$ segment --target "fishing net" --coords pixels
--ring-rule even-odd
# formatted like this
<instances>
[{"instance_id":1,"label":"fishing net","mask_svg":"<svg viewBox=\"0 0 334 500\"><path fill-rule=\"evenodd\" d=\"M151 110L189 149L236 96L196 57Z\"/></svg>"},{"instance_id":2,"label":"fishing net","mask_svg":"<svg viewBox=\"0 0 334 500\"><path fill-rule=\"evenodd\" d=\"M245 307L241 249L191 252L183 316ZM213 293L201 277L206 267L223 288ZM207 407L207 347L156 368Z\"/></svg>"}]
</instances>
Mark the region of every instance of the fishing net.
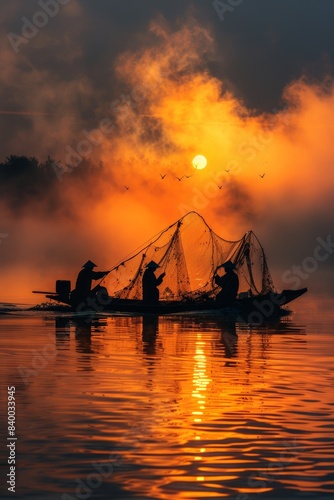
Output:
<instances>
[{"instance_id":1,"label":"fishing net","mask_svg":"<svg viewBox=\"0 0 334 500\"><path fill-rule=\"evenodd\" d=\"M248 296L275 291L268 267L263 249L252 231L246 233L239 241L228 241L219 236L210 228L202 217L197 212L190 212L173 224L154 237L136 252L113 268L105 281L109 294L115 298L142 300L142 278L148 263L153 260L160 266L155 273L157 277L164 272L165 276L162 283L159 287L161 301L198 300L213 299L220 289L213 279L216 274L222 275L225 271L220 266L229 259L234 263L239 277L239 294L243 294Z\"/></svg>"}]
</instances>

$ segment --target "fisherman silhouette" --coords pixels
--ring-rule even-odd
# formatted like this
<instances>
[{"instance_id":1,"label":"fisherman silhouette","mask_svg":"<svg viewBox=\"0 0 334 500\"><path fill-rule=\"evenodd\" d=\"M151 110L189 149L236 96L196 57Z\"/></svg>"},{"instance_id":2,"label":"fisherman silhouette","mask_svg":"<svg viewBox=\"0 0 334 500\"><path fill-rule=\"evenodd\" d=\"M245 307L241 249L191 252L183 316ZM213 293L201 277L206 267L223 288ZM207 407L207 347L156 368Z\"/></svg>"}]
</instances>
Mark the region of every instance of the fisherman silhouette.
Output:
<instances>
[{"instance_id":1,"label":"fisherman silhouette","mask_svg":"<svg viewBox=\"0 0 334 500\"><path fill-rule=\"evenodd\" d=\"M217 268L217 271L220 267L224 267L225 273L223 276L215 275L214 278L215 283L222 288L220 292L216 295L216 302L223 306L233 306L238 292L239 286L239 280L238 275L233 271L236 269L234 264L229 260Z\"/></svg>"},{"instance_id":2,"label":"fisherman silhouette","mask_svg":"<svg viewBox=\"0 0 334 500\"><path fill-rule=\"evenodd\" d=\"M108 271L97 272L92 270L97 266L92 261L88 260L83 266L83 269L79 273L76 281L76 285L75 289L71 293L71 301L73 306L76 307L82 303L83 303L89 298L95 298L99 294L108 295L106 288L98 285L91 289L92 281L95 280L101 279L108 274Z\"/></svg>"},{"instance_id":3,"label":"fisherman silhouette","mask_svg":"<svg viewBox=\"0 0 334 500\"><path fill-rule=\"evenodd\" d=\"M161 284L165 275L164 271L157 279L154 272L160 266L156 263L154 261L150 261L147 265L142 279L143 297L143 302L149 304L159 304L159 291L157 287Z\"/></svg>"}]
</instances>

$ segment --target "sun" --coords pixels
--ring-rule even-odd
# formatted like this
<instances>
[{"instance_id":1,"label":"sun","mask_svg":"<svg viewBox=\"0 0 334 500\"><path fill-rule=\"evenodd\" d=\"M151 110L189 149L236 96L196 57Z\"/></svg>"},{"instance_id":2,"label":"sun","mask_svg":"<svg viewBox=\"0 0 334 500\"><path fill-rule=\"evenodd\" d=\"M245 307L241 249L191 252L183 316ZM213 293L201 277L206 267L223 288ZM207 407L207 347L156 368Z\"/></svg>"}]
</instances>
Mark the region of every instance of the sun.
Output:
<instances>
[{"instance_id":1,"label":"sun","mask_svg":"<svg viewBox=\"0 0 334 500\"><path fill-rule=\"evenodd\" d=\"M207 160L205 156L201 155L198 155L194 157L192 161L192 164L194 168L199 170L204 169L207 165Z\"/></svg>"}]
</instances>

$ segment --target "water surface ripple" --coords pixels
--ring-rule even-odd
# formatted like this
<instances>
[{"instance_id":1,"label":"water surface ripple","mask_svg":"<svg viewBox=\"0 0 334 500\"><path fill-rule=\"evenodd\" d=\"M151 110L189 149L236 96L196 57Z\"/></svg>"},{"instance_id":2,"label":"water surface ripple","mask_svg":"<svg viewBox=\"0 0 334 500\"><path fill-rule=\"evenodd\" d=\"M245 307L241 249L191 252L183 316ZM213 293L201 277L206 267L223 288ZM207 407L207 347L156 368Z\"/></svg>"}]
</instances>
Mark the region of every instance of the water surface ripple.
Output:
<instances>
[{"instance_id":1,"label":"water surface ripple","mask_svg":"<svg viewBox=\"0 0 334 500\"><path fill-rule=\"evenodd\" d=\"M266 499L329 499L334 497L333 349L333 318L329 315L317 315L306 308L275 324L256 327L204 317L146 317L102 316L91 321L52 313L21 313L0 315L1 373L1 407L6 408L7 386L16 386L17 462L17 492L15 498L38 499L193 499L230 498L235 500ZM5 416L1 411L2 470L8 473L7 452L4 448L6 423ZM1 498L13 498L1 479Z\"/></svg>"}]
</instances>

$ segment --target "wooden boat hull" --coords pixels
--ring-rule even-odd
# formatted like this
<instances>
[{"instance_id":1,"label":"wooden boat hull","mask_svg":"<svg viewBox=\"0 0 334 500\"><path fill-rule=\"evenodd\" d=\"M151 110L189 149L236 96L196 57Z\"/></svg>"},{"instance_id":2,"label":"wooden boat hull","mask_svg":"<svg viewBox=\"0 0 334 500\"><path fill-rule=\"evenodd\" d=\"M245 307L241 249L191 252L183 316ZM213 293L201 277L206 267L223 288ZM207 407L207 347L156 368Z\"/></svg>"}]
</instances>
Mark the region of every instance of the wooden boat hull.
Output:
<instances>
[{"instance_id":1,"label":"wooden boat hull","mask_svg":"<svg viewBox=\"0 0 334 500\"><path fill-rule=\"evenodd\" d=\"M253 320L259 319L262 317L266 318L279 315L283 312L282 307L304 294L307 290L307 288L296 290L284 290L280 293L271 293L259 295L252 297L237 299L232 307L223 307L215 301L211 300L199 302L195 301L162 301L157 304L145 304L142 300L114 299L110 298L110 302L102 306L96 302L95 306L80 307L80 312L89 311L119 313L125 313L143 315L162 315L205 312L221 315L238 315L243 317L247 316ZM49 295L48 297L71 306L70 301L60 300L59 296L53 295ZM72 307L72 311L77 310Z\"/></svg>"},{"instance_id":2,"label":"wooden boat hull","mask_svg":"<svg viewBox=\"0 0 334 500\"><path fill-rule=\"evenodd\" d=\"M156 305L145 304L141 301L129 300L118 300L112 301L105 309L117 312L124 312L144 314L166 314L203 311L225 311L234 309L238 312L245 313L249 313L258 311L263 314L271 314L278 311L283 306L289 303L305 293L307 288L296 290L285 290L279 294L275 293L265 294L242 299L237 299L233 307L224 308L215 301L209 301L199 302L191 301L169 302L161 302Z\"/></svg>"}]
</instances>

